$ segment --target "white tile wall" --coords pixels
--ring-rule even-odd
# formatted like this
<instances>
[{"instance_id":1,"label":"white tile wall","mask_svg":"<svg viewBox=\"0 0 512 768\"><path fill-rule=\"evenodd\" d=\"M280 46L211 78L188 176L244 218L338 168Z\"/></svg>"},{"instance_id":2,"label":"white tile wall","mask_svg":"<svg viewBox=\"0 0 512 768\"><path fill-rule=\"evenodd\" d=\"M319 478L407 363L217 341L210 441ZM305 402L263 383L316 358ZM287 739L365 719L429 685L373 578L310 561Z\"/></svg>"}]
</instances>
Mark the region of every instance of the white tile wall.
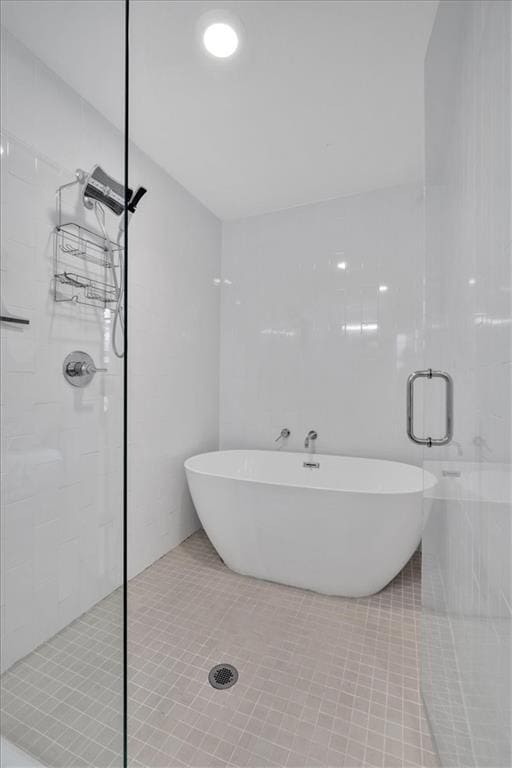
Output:
<instances>
[{"instance_id":1,"label":"white tile wall","mask_svg":"<svg viewBox=\"0 0 512 768\"><path fill-rule=\"evenodd\" d=\"M32 320L29 328L2 327L2 669L9 666L120 584L122 555L122 366L105 343L103 321L90 309L54 303L50 291L53 254L52 229L55 223L55 189L72 178L76 167L90 168L97 162L118 179L123 177L123 143L121 134L2 28L2 156L1 247L2 295L9 310ZM181 541L198 526L185 483L182 460L190 454L218 446L218 383L219 293L213 281L220 271L221 223L135 147L131 149L131 179L149 190L130 226L129 491L129 571L132 576ZM74 390L65 382L60 371L66 353L83 348L109 369L84 390Z\"/></svg>"},{"instance_id":2,"label":"white tile wall","mask_svg":"<svg viewBox=\"0 0 512 768\"><path fill-rule=\"evenodd\" d=\"M220 272L221 225L217 219L134 147L131 153L131 174L149 189L130 225L129 330L129 512L128 527L130 546L128 562L130 576L137 573L192 533L199 525L189 494L182 463L190 455L218 448L218 387L220 296L214 281Z\"/></svg>"},{"instance_id":3,"label":"white tile wall","mask_svg":"<svg viewBox=\"0 0 512 768\"><path fill-rule=\"evenodd\" d=\"M275 448L274 440L284 425L292 431L287 448L302 451L305 433L310 429L318 430L317 451L413 461L418 456L405 434L405 381L422 359L418 331L421 325L423 250L423 199L420 187L406 186L323 202L223 224L220 432L222 448L243 447Z\"/></svg>"},{"instance_id":4,"label":"white tile wall","mask_svg":"<svg viewBox=\"0 0 512 768\"><path fill-rule=\"evenodd\" d=\"M490 767L512 764L511 724L512 710L512 535L511 436L512 367L511 94L511 3L476 1L469 3L440 3L426 62L427 147L426 266L426 365L446 369L453 375L455 388L455 438L461 446L429 451L429 466L442 478L442 471L458 472L460 477L445 477L435 490L435 499L423 541L423 599L425 615L423 630L423 690L442 765Z\"/></svg>"}]
</instances>

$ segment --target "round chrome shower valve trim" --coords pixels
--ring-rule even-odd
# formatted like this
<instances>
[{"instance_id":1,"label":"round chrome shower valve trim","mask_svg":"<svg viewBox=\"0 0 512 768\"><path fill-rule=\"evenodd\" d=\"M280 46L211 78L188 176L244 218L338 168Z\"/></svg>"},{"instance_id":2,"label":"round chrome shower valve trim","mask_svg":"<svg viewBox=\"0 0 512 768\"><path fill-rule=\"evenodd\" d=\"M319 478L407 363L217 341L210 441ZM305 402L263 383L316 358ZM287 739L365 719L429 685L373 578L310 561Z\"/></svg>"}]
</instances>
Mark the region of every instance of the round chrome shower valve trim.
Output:
<instances>
[{"instance_id":1,"label":"round chrome shower valve trim","mask_svg":"<svg viewBox=\"0 0 512 768\"><path fill-rule=\"evenodd\" d=\"M88 385L92 380L97 372L106 372L107 368L96 368L93 359L88 353L81 351L74 351L67 355L63 363L63 374L68 383L73 386L82 388Z\"/></svg>"}]
</instances>

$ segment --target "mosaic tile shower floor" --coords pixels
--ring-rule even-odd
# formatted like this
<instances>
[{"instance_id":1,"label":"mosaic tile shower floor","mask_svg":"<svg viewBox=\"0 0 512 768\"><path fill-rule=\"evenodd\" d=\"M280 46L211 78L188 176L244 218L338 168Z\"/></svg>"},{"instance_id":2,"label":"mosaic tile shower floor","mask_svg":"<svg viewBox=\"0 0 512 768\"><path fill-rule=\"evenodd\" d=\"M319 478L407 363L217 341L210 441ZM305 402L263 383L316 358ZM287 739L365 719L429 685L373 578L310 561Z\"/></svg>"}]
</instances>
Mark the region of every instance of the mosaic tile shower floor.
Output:
<instances>
[{"instance_id":1,"label":"mosaic tile shower floor","mask_svg":"<svg viewBox=\"0 0 512 768\"><path fill-rule=\"evenodd\" d=\"M434 766L438 765L419 695L420 558L416 555L389 587L377 595L358 600L329 597L236 575L222 564L203 532L197 533L129 583L129 768L215 767L260 768L267 766L298 768L318 766L360 767ZM6 673L3 678L2 727L5 736L51 766L119 766L118 718L119 689L115 639L119 626L118 595L111 596ZM209 669L221 661L236 665L241 676L231 689L216 691L207 683ZM57 659L60 670L59 686L50 676ZM102 659L101 670L93 661Z\"/></svg>"}]
</instances>

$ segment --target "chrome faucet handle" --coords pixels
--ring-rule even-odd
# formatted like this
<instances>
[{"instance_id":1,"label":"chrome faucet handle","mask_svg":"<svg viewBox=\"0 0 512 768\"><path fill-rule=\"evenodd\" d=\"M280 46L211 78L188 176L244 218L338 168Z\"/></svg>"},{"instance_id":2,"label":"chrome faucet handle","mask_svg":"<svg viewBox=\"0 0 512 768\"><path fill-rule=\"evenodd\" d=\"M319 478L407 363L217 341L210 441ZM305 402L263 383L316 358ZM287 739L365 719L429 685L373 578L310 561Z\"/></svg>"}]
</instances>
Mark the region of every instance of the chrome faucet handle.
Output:
<instances>
[{"instance_id":1,"label":"chrome faucet handle","mask_svg":"<svg viewBox=\"0 0 512 768\"><path fill-rule=\"evenodd\" d=\"M74 351L65 358L63 365L63 374L66 379L72 386L79 387L83 387L90 383L97 372L106 372L108 368L97 368L92 358L88 353L81 351Z\"/></svg>"},{"instance_id":2,"label":"chrome faucet handle","mask_svg":"<svg viewBox=\"0 0 512 768\"><path fill-rule=\"evenodd\" d=\"M283 428L280 433L278 437L275 440L275 442L278 442L283 439L287 439L290 435L291 433L289 429L287 428Z\"/></svg>"},{"instance_id":3,"label":"chrome faucet handle","mask_svg":"<svg viewBox=\"0 0 512 768\"><path fill-rule=\"evenodd\" d=\"M84 373L91 373L106 372L109 370L106 368L97 368L94 363L90 364L83 363L83 367L84 369Z\"/></svg>"},{"instance_id":4,"label":"chrome faucet handle","mask_svg":"<svg viewBox=\"0 0 512 768\"><path fill-rule=\"evenodd\" d=\"M108 370L105 368L98 368L93 364L95 363L91 363L76 361L74 362L69 362L66 366L66 373L71 377L79 376L83 376L100 372L105 372Z\"/></svg>"}]
</instances>

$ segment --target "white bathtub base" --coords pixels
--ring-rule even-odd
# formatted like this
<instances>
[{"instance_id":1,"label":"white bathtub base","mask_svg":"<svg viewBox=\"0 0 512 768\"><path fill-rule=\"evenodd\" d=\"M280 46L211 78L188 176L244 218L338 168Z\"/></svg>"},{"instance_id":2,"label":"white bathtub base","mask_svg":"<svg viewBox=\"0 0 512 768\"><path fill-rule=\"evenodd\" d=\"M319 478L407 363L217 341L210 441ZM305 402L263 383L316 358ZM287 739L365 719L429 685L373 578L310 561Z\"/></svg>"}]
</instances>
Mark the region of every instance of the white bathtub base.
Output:
<instances>
[{"instance_id":1,"label":"white bathtub base","mask_svg":"<svg viewBox=\"0 0 512 768\"><path fill-rule=\"evenodd\" d=\"M423 472L418 468L393 462L326 456L316 456L321 466L316 475L302 468L302 455L249 451L208 453L189 460L185 464L192 497L201 521L213 545L227 566L238 573L330 595L361 597L380 591L396 576L418 547L423 529L424 512L422 508ZM275 455L281 464L283 483L274 482L263 464ZM352 490L317 487L312 483L327 486L336 481ZM395 486L402 473L402 490ZM359 488L360 480L367 484L367 489ZM297 485L301 481L309 483L308 487ZM211 474L223 470L225 475ZM292 481L291 469L296 474ZM359 465L356 473L354 461Z\"/></svg>"}]
</instances>

